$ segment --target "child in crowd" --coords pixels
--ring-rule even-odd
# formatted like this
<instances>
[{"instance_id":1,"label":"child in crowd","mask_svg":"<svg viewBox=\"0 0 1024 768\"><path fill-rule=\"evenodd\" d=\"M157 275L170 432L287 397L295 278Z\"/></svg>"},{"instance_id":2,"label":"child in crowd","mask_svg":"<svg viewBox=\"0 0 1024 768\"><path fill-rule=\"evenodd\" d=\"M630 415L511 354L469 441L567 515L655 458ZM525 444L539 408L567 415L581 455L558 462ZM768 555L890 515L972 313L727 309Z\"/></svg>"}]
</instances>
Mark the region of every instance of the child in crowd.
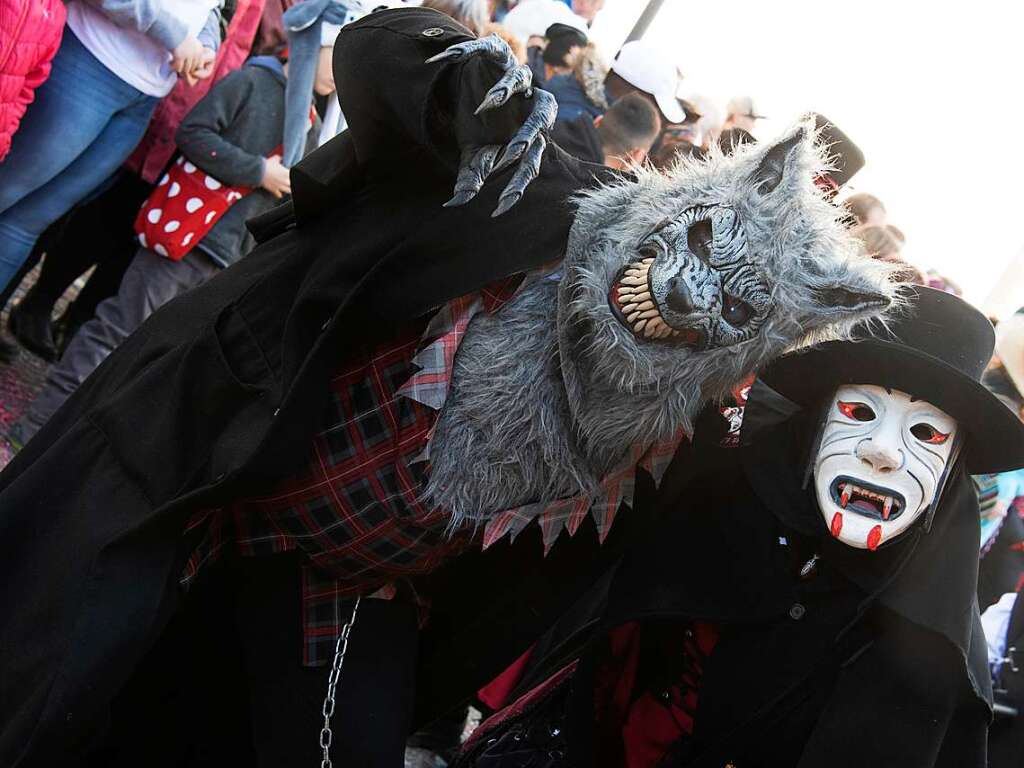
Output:
<instances>
[{"instance_id":1,"label":"child in crowd","mask_svg":"<svg viewBox=\"0 0 1024 768\"><path fill-rule=\"evenodd\" d=\"M53 62L51 75L37 90L11 146L10 152L0 165L0 290L16 275L39 235L53 222L96 189L123 163L144 133L157 102L171 90L179 74L191 82L210 76L219 39L219 0L73 0L67 4L67 29Z\"/></svg>"},{"instance_id":2,"label":"child in crowd","mask_svg":"<svg viewBox=\"0 0 1024 768\"><path fill-rule=\"evenodd\" d=\"M124 276L117 295L100 304L94 318L81 327L57 365L50 372L44 388L9 434L10 448L17 450L32 436L88 376L123 340L160 306L218 273L248 253L251 243L244 221L267 210L291 191L288 170L282 163L280 154L284 133L287 65L272 57L253 57L246 66L222 79L183 121L175 137L182 154L174 174L208 174L205 184L211 191L227 187L254 188L231 205L207 233L193 244L187 241L189 227L148 204L144 211L149 222L184 246L194 245L178 262L165 257L169 245L145 240ZM211 204L174 189L178 183L165 177L153 195L185 199L185 211L203 221ZM313 87L320 96L330 94L334 88L329 56L321 56Z\"/></svg>"}]
</instances>

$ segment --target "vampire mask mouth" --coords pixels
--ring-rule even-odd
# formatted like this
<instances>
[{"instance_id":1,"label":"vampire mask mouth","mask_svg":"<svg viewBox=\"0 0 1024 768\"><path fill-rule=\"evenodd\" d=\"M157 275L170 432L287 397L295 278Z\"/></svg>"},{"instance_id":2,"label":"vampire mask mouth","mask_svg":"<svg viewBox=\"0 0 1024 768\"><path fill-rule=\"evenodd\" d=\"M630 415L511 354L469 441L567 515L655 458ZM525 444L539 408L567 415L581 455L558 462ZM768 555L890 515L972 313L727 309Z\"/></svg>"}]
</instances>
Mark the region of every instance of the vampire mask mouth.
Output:
<instances>
[{"instance_id":1,"label":"vampire mask mouth","mask_svg":"<svg viewBox=\"0 0 1024 768\"><path fill-rule=\"evenodd\" d=\"M609 303L617 320L639 338L685 345L700 351L735 344L753 337L766 319L770 297L764 278L749 258L746 236L734 211L726 206L692 206L675 218L664 221L639 244L637 257L620 270L610 288Z\"/></svg>"},{"instance_id":2,"label":"vampire mask mouth","mask_svg":"<svg viewBox=\"0 0 1024 768\"><path fill-rule=\"evenodd\" d=\"M923 515L935 501L951 457L957 425L950 416L935 406L899 391L873 385L847 385L839 388L829 406L814 467L814 479L819 507L832 536L851 546L871 550L898 537Z\"/></svg>"}]
</instances>

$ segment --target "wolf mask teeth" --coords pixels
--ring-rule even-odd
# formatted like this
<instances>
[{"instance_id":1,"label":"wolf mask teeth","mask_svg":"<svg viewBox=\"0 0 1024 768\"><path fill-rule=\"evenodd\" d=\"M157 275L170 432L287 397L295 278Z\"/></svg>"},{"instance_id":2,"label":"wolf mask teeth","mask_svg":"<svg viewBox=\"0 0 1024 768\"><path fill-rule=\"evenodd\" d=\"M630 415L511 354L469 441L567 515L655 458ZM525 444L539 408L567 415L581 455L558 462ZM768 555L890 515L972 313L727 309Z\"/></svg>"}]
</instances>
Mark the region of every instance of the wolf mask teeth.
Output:
<instances>
[{"instance_id":1,"label":"wolf mask teeth","mask_svg":"<svg viewBox=\"0 0 1024 768\"><path fill-rule=\"evenodd\" d=\"M639 337L652 340L670 339L696 345L700 337L698 333L689 329L676 329L667 324L654 300L649 283L650 269L656 259L650 257L627 265L620 273L618 278L613 284L610 299L611 305L617 319Z\"/></svg>"}]
</instances>

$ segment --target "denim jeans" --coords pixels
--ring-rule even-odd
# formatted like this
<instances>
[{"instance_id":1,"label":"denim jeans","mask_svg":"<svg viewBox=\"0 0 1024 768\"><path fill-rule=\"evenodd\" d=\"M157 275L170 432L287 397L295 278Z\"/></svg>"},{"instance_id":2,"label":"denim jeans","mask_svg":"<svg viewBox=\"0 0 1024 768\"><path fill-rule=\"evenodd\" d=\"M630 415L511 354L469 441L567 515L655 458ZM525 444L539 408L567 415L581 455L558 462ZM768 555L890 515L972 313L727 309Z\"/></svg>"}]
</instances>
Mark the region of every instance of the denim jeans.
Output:
<instances>
[{"instance_id":1,"label":"denim jeans","mask_svg":"<svg viewBox=\"0 0 1024 768\"><path fill-rule=\"evenodd\" d=\"M140 92L113 74L85 48L69 29L65 29L62 45L54 59L50 77L37 91L14 137L9 155L0 165L0 290L14 277L29 254L36 239L53 222L87 196L117 170L142 138L158 99Z\"/></svg>"}]
</instances>

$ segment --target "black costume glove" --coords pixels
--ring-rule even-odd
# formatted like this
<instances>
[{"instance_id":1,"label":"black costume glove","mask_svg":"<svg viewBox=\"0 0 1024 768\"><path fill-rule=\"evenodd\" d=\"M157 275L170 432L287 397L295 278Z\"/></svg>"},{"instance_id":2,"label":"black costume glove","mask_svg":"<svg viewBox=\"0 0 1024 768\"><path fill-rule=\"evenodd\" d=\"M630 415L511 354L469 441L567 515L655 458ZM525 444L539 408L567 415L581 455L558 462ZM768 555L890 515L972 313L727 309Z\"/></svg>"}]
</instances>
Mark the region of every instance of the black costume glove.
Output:
<instances>
[{"instance_id":1,"label":"black costume glove","mask_svg":"<svg viewBox=\"0 0 1024 768\"><path fill-rule=\"evenodd\" d=\"M532 72L527 65L519 65L506 42L495 35L451 45L442 53L428 59L427 64L445 61L460 62L472 56L482 56L501 67L505 74L489 89L474 115L501 107L517 96L533 100L533 106L520 129L507 144L468 145L460 147L461 157L453 197L446 203L446 207L462 205L473 199L491 174L502 170L519 161L519 165L499 199L499 204L491 216L499 216L517 203L530 183L538 175L546 143L544 133L553 126L557 110L555 99L550 93L532 88Z\"/></svg>"}]
</instances>

